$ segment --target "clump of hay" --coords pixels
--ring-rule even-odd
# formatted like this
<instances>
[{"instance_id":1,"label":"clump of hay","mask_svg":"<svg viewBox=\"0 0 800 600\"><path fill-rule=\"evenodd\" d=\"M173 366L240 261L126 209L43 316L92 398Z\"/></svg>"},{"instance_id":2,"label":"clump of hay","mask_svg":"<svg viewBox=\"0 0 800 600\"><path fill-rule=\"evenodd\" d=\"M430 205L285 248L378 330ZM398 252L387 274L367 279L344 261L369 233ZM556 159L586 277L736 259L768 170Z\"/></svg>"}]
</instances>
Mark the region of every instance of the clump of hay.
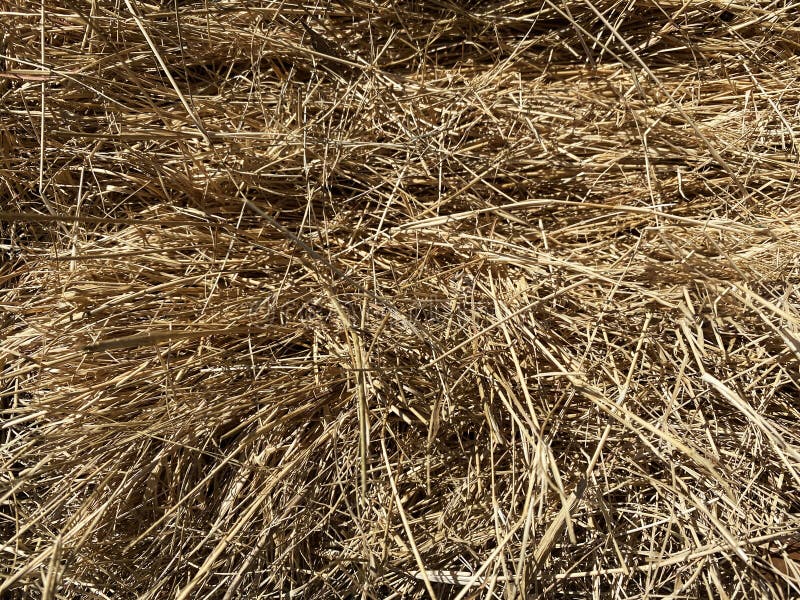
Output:
<instances>
[{"instance_id":1,"label":"clump of hay","mask_svg":"<svg viewBox=\"0 0 800 600\"><path fill-rule=\"evenodd\" d=\"M570 0L563 2L333 2L308 5L279 2L50 2L2 4L0 65L0 390L3 405L0 523L0 593L22 598L229 598L796 597L800 590L800 433L800 189L798 185L800 41L796 2Z\"/></svg>"}]
</instances>

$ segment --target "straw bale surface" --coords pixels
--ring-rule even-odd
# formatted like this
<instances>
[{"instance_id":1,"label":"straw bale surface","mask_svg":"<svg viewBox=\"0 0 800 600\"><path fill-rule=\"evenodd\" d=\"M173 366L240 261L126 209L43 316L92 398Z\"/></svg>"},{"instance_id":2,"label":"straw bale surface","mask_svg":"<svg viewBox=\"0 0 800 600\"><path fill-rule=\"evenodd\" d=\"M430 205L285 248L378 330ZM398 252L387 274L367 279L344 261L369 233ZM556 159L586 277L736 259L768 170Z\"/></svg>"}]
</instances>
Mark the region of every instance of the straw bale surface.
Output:
<instances>
[{"instance_id":1,"label":"straw bale surface","mask_svg":"<svg viewBox=\"0 0 800 600\"><path fill-rule=\"evenodd\" d=\"M800 593L800 141L800 2L758 0L337 1L310 3L268 1L4 0L0 10L0 596L12 598L217 599L250 598L796 598Z\"/></svg>"}]
</instances>

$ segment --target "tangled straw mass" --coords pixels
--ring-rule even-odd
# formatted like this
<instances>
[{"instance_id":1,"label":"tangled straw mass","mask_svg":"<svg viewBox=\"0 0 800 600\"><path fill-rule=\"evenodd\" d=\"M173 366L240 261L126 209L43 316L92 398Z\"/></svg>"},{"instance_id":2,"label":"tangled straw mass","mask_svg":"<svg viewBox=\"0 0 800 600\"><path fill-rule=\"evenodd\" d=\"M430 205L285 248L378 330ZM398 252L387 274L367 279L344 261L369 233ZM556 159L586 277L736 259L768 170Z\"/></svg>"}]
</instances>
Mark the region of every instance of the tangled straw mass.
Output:
<instances>
[{"instance_id":1,"label":"tangled straw mass","mask_svg":"<svg viewBox=\"0 0 800 600\"><path fill-rule=\"evenodd\" d=\"M704 0L274 1L4 0L0 13L0 596L19 599L548 598L797 598L800 581L800 2Z\"/></svg>"}]
</instances>

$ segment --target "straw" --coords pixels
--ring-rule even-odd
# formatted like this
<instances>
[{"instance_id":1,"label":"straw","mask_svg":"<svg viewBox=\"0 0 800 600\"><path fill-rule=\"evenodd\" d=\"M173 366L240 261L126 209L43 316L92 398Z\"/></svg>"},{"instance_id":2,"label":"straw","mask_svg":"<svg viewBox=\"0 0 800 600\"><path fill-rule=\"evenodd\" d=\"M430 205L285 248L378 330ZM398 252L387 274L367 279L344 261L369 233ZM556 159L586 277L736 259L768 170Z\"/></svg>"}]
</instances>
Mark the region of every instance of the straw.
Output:
<instances>
[{"instance_id":1,"label":"straw","mask_svg":"<svg viewBox=\"0 0 800 600\"><path fill-rule=\"evenodd\" d=\"M0 597L16 598L232 599L237 598L795 598L800 596L800 246L798 3L658 0L347 2L57 2L0 4Z\"/></svg>"}]
</instances>

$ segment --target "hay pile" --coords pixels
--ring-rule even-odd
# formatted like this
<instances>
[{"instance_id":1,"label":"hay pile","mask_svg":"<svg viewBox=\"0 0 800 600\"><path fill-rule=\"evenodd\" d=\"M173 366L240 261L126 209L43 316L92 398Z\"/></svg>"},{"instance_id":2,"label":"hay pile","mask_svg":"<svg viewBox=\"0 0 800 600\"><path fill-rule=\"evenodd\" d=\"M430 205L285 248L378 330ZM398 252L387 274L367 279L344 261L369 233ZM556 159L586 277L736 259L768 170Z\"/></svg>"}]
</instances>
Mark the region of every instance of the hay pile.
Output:
<instances>
[{"instance_id":1,"label":"hay pile","mask_svg":"<svg viewBox=\"0 0 800 600\"><path fill-rule=\"evenodd\" d=\"M0 2L0 362L0 596L12 598L696 598L790 598L800 594L800 190L797 180L800 127L800 2L647 0L323 2L315 4L269 1L111 2Z\"/></svg>"}]
</instances>

